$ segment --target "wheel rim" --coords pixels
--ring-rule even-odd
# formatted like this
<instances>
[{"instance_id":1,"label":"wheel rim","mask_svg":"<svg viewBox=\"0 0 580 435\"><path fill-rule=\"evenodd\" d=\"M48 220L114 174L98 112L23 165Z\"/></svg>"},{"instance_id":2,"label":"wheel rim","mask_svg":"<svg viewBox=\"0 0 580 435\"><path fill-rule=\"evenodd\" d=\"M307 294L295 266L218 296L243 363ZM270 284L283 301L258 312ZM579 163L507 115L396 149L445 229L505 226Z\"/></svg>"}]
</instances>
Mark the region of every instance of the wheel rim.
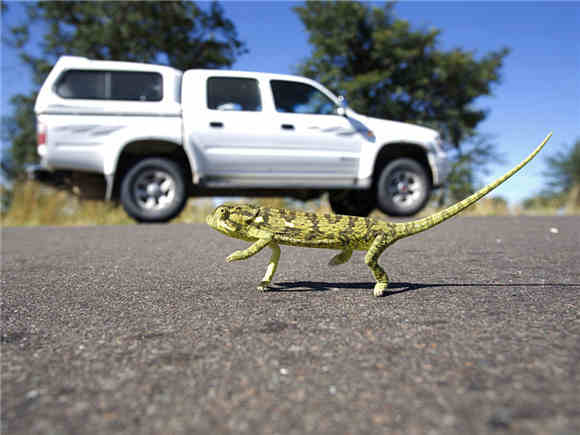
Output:
<instances>
[{"instance_id":1,"label":"wheel rim","mask_svg":"<svg viewBox=\"0 0 580 435\"><path fill-rule=\"evenodd\" d=\"M422 178L412 171L404 170L396 170L391 176L388 181L388 191L394 204L398 207L404 209L408 209L417 206L422 200L425 188Z\"/></svg>"},{"instance_id":2,"label":"wheel rim","mask_svg":"<svg viewBox=\"0 0 580 435\"><path fill-rule=\"evenodd\" d=\"M157 169L149 169L140 173L133 186L133 196L138 206L147 210L157 211L162 210L170 206L174 200L176 195L176 183L172 176L167 172Z\"/></svg>"}]
</instances>

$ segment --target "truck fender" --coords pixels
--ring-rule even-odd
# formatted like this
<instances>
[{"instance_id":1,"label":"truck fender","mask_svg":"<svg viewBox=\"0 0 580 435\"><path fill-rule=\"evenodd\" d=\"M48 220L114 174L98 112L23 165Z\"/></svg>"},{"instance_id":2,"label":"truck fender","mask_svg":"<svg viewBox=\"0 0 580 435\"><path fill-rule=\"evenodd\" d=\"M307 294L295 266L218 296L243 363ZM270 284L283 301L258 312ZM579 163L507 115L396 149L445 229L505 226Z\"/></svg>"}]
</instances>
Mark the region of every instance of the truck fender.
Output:
<instances>
[{"instance_id":1,"label":"truck fender","mask_svg":"<svg viewBox=\"0 0 580 435\"><path fill-rule=\"evenodd\" d=\"M424 166L427 171L428 175L431 179L430 181L433 181L433 169L428 156L429 152L423 145L411 142L396 141L396 142L384 143L382 146L378 147L372 158L372 166L370 166L370 173L373 179L374 184L382 169L388 162L397 158L411 158Z\"/></svg>"},{"instance_id":2,"label":"truck fender","mask_svg":"<svg viewBox=\"0 0 580 435\"><path fill-rule=\"evenodd\" d=\"M176 149L178 148L185 152L187 161L185 166L191 168L191 172L194 173L194 164L188 151L182 146L181 141L176 138L169 138L164 136L154 135L144 135L142 136L131 136L130 140L119 141L111 146L105 157L103 164L103 171L106 182L106 200L111 200L113 196L115 183L117 183L119 164L123 155L129 147L136 146L140 144L155 144L155 147L148 150L146 148L141 152L137 154L145 157L149 155L160 155L164 154L163 146L171 146Z\"/></svg>"}]
</instances>

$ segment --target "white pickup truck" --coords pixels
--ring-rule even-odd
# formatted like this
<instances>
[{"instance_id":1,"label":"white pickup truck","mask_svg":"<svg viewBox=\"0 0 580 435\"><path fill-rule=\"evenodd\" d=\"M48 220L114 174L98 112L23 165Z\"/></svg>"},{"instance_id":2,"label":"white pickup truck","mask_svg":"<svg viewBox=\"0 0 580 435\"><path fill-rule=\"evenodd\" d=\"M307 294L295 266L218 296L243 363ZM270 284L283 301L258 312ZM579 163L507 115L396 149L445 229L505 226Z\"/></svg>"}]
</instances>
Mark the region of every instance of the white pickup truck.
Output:
<instances>
[{"instance_id":1,"label":"white pickup truck","mask_svg":"<svg viewBox=\"0 0 580 435\"><path fill-rule=\"evenodd\" d=\"M336 213L366 215L377 207L388 215L413 215L424 207L433 188L442 185L449 171L449 164L438 132L424 127L363 116L348 108L345 103L317 82L298 76L223 70L189 70L185 72L166 66L125 62L91 60L79 57L63 56L57 62L40 90L35 106L40 164L35 173L41 181L66 183L82 195L120 201L129 215L141 222L165 222L181 212L188 196L286 196L304 199L315 198L328 191L331 206Z\"/></svg>"}]
</instances>

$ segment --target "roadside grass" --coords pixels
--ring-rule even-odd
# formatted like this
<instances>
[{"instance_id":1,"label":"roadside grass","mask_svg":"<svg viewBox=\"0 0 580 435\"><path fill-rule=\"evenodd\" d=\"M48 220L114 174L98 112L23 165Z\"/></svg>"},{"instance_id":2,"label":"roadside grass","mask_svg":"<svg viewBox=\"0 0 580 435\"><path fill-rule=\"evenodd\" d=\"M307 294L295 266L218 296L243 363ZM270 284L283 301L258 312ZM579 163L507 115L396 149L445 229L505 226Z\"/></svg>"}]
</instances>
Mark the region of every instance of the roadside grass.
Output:
<instances>
[{"instance_id":1,"label":"roadside grass","mask_svg":"<svg viewBox=\"0 0 580 435\"><path fill-rule=\"evenodd\" d=\"M6 213L2 214L2 226L83 226L135 224L135 221L130 218L119 204L95 200L82 200L68 192L44 186L32 181L27 181L16 185L13 190L13 198L11 204ZM205 221L205 217L213 208L211 199L190 199L183 212L173 222L193 223Z\"/></svg>"},{"instance_id":2,"label":"roadside grass","mask_svg":"<svg viewBox=\"0 0 580 435\"><path fill-rule=\"evenodd\" d=\"M11 193L13 199L9 208L2 216L1 226L84 226L107 225L126 225L135 223L125 212L119 204L88 200L82 200L68 192L54 189L32 181L26 181L15 185ZM462 213L474 216L547 215L574 214L580 216L580 206L559 208L549 204L529 209L518 207L510 207L503 201L492 198L485 198ZM330 212L328 201L324 198L303 203L280 198L249 198L247 202L253 202L265 207L280 207L301 208L322 213ZM210 198L189 199L184 211L171 222L192 223L202 223L214 207L214 201ZM434 213L441 209L432 203L416 217L424 217ZM375 210L370 216L385 220L392 219ZM8 195L5 189L1 194Z\"/></svg>"}]
</instances>

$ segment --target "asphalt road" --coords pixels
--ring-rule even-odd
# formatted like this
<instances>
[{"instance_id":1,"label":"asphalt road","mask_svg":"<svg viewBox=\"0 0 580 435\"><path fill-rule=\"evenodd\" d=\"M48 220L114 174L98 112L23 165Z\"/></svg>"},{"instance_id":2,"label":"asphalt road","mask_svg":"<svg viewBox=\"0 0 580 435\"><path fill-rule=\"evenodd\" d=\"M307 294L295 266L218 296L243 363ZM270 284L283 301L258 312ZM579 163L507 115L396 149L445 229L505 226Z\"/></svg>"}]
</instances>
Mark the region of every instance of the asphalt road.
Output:
<instances>
[{"instance_id":1,"label":"asphalt road","mask_svg":"<svg viewBox=\"0 0 580 435\"><path fill-rule=\"evenodd\" d=\"M373 298L371 275L358 252L348 264L332 268L325 265L334 253L323 250L283 247L277 290L260 294L253 289L263 275L269 251L245 261L226 265L224 257L248 244L226 237L202 225L131 226L76 228L11 228L2 230L2 372L2 434L306 434L486 434L580 434L580 217L509 217L505 218L458 218L392 246L380 259L391 277L393 293L383 298Z\"/></svg>"}]
</instances>

